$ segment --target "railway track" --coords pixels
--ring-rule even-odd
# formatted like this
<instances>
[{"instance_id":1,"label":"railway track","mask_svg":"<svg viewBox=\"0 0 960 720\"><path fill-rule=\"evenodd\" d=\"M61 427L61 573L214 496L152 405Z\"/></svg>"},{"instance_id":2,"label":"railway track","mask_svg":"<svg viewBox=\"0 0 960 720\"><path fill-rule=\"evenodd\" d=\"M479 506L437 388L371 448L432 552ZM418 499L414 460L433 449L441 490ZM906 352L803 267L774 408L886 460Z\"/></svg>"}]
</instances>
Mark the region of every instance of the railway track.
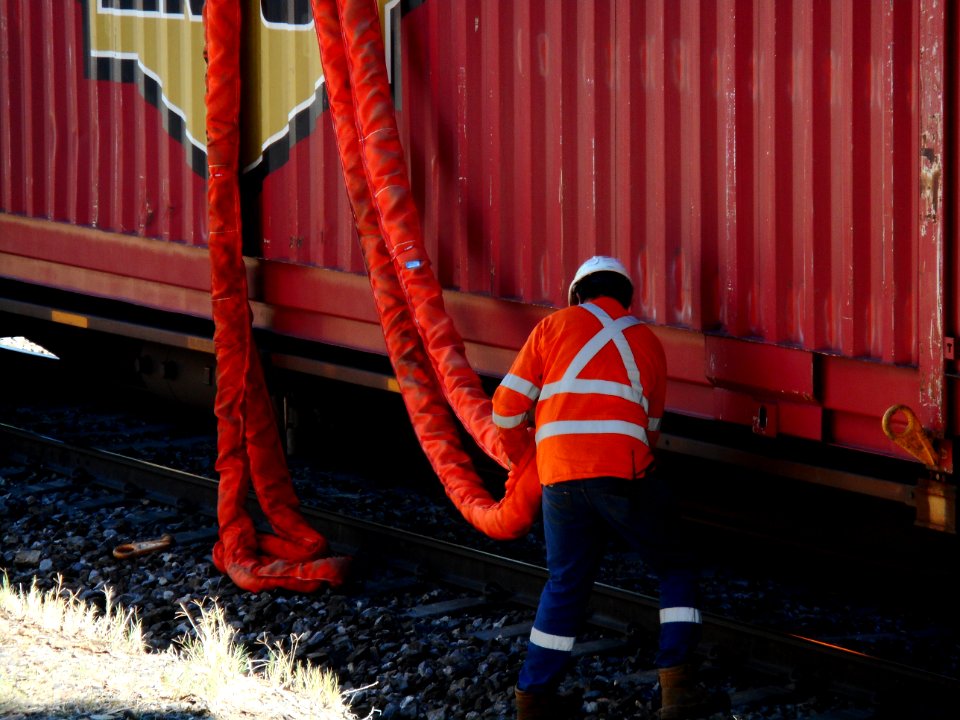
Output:
<instances>
[{"instance_id":1,"label":"railway track","mask_svg":"<svg viewBox=\"0 0 960 720\"><path fill-rule=\"evenodd\" d=\"M428 636L431 626L454 624L475 643L524 645L546 572L537 565L380 523L307 505L303 513L324 533L337 551L357 557L353 585L344 593L367 599L398 591L420 599L397 613L408 634ZM757 708L829 706L820 717L880 717L893 708L914 712L921 706L929 719L954 705L960 686L956 678L876 657L836 644L767 629L708 613L704 620L704 659L714 679L730 688L735 714L758 712ZM82 487L92 495L71 504L76 513L106 508L129 507L130 529L153 537L169 533L178 552L205 557L215 537L216 480L107 451L58 440L5 424L0 430L0 458L56 471L56 476L40 485L28 483L22 490L10 481L3 488L9 498L32 497L62 489ZM643 669L632 670L618 658L633 657L640 667L653 647L658 618L656 598L599 582L592 597L590 626L574 653L579 663L594 658L611 658L614 685L632 690L633 702L641 712L651 701L656 674ZM331 654L314 646L312 660L330 662ZM10 498L7 507L21 502ZM139 539L133 535L116 541Z\"/></svg>"}]
</instances>

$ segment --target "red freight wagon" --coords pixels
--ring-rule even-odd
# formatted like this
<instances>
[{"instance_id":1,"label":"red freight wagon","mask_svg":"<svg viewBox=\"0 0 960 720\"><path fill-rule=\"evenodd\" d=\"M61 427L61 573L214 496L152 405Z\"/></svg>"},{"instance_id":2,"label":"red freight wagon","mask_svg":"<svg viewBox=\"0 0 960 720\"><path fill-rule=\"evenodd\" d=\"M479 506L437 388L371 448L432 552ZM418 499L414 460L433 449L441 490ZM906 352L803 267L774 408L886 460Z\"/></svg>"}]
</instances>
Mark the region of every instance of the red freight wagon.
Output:
<instances>
[{"instance_id":1,"label":"red freight wagon","mask_svg":"<svg viewBox=\"0 0 960 720\"><path fill-rule=\"evenodd\" d=\"M501 376L535 321L565 301L566 285L580 261L593 254L616 254L638 282L634 313L654 325L668 352L670 412L699 422L700 436L667 437L674 449L732 458L711 428L748 427L774 444L784 439L912 461L883 431L882 418L894 405L911 408L935 452L924 460L932 481L911 487L922 468L896 483L840 472L808 472L807 478L919 506L921 522L951 530L954 516L951 450L959 405L953 342L958 327L956 222L958 14L941 0L820 0L610 1L379 0L394 101L428 252L474 369L489 377ZM202 0L0 0L0 311L91 327L107 321L18 296L26 288L63 290L186 316L209 318ZM382 355L384 345L345 192L308 0L245 0L242 133L245 246L256 325L280 335ZM194 337L187 345L208 352L211 346Z\"/></svg>"}]
</instances>

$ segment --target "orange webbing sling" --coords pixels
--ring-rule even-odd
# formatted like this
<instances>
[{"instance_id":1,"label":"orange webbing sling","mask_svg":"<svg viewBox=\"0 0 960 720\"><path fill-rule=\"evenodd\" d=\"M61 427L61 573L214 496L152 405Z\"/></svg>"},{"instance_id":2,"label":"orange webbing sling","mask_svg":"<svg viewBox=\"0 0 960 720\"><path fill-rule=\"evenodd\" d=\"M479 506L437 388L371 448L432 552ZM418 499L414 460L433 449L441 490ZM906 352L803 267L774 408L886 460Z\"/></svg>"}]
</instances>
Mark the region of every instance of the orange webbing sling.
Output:
<instances>
[{"instance_id":1,"label":"orange webbing sling","mask_svg":"<svg viewBox=\"0 0 960 720\"><path fill-rule=\"evenodd\" d=\"M390 355L412 423L424 449L451 500L469 522L490 537L507 540L527 533L539 510L540 488L533 456L510 471L502 500L493 500L462 449L444 397L481 448L502 465L507 465L491 415L491 402L466 359L463 342L445 311L441 289L433 274L423 244L418 214L413 200L389 90L377 5L373 0L311 0L329 100L345 178Z\"/></svg>"},{"instance_id":2,"label":"orange webbing sling","mask_svg":"<svg viewBox=\"0 0 960 720\"><path fill-rule=\"evenodd\" d=\"M271 403L252 336L252 314L248 303L246 273L241 250L240 200L238 183L239 139L241 3L237 0L207 0L204 11L207 70L206 84L209 248L211 263L211 290L217 375L215 410L218 421L218 455L216 467L220 477L218 506L219 538L213 551L215 565L243 589L257 591L276 587L307 592L342 582L348 558L326 558L327 540L307 523L298 510L298 503L288 472ZM244 506L251 483L275 535L257 532Z\"/></svg>"}]
</instances>

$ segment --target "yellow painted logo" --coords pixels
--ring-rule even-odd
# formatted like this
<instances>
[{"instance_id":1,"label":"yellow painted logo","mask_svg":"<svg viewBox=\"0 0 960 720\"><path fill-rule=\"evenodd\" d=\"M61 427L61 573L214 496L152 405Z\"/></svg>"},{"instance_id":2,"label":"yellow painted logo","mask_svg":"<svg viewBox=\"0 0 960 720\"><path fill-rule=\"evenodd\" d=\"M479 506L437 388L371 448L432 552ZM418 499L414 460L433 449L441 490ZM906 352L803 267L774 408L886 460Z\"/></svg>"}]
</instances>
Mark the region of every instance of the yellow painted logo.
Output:
<instances>
[{"instance_id":1,"label":"yellow painted logo","mask_svg":"<svg viewBox=\"0 0 960 720\"><path fill-rule=\"evenodd\" d=\"M88 76L99 79L136 83L143 97L162 111L167 131L185 146L188 162L197 173L206 174L205 112L203 0L79 0L83 3ZM324 104L324 79L309 0L238 0L244 7L241 72L243 80L241 169L269 172L284 163L293 144L312 133ZM382 28L399 23L400 0L379 0ZM387 64L391 68L393 61L389 40L393 33L387 33Z\"/></svg>"}]
</instances>

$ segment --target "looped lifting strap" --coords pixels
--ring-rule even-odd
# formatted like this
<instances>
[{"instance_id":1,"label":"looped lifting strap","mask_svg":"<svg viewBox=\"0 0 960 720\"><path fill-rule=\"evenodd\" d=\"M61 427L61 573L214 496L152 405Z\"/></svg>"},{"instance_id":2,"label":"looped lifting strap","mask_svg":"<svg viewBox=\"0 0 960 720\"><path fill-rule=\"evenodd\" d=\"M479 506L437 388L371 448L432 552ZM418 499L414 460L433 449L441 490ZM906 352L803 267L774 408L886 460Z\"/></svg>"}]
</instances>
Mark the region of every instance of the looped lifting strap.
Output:
<instances>
[{"instance_id":1,"label":"looped lifting strap","mask_svg":"<svg viewBox=\"0 0 960 720\"><path fill-rule=\"evenodd\" d=\"M441 289L433 274L423 244L419 219L412 195L389 90L377 6L372 0L311 0L330 108L346 183L389 352L411 420L425 452L452 502L472 525L494 539L512 539L527 533L539 510L540 486L532 456L524 465L510 469L503 498L495 501L481 482L460 442L452 411L484 451L503 466L507 464L492 417L492 404L466 359L463 343L444 308Z\"/></svg>"},{"instance_id":2,"label":"looped lifting strap","mask_svg":"<svg viewBox=\"0 0 960 720\"><path fill-rule=\"evenodd\" d=\"M216 465L219 476L218 518L220 535L212 556L217 567L243 589L254 591L277 588L308 592L343 581L348 558L327 558L327 540L307 523L298 510L298 502L291 483L258 356L251 337L252 315L248 302L246 272L241 250L240 198L237 180L239 149L241 3L236 0L207 0L204 7L205 51L208 64L206 81L209 250L211 262L211 292L217 376L215 411L218 421L218 455ZM275 534L258 533L244 507L251 483Z\"/></svg>"},{"instance_id":3,"label":"looped lifting strap","mask_svg":"<svg viewBox=\"0 0 960 720\"><path fill-rule=\"evenodd\" d=\"M344 177L391 361L418 438L451 500L469 522L492 538L511 539L528 532L539 508L540 488L534 461L510 470L503 499L495 501L484 487L460 441L452 409L483 450L503 465L507 465L491 415L492 404L466 360L463 344L444 309L441 288L430 271L409 186L387 82L377 8L373 1L312 0L315 23ZM203 10L205 27L209 242L217 379L218 452L220 537L214 548L214 563L242 588L256 591L276 587L307 592L343 581L349 558L327 558L327 541L300 515L251 331L252 323L241 245L240 197L238 189L241 7L239 0L207 0ZM258 533L244 507L251 483L275 534Z\"/></svg>"}]
</instances>

